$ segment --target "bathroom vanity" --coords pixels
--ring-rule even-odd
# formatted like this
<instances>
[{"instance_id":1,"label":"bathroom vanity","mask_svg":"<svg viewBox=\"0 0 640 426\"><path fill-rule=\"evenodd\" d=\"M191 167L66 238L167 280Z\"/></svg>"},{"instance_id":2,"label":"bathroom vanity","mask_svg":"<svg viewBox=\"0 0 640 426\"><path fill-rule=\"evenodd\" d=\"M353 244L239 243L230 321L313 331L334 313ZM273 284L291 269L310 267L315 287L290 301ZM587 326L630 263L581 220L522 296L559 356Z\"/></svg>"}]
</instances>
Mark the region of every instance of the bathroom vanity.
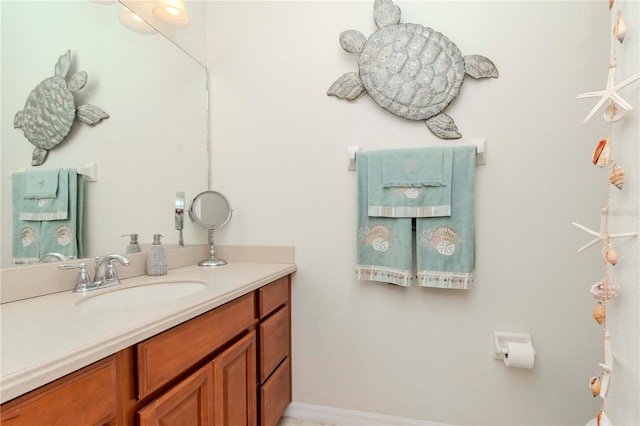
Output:
<instances>
[{"instance_id":1,"label":"bathroom vanity","mask_svg":"<svg viewBox=\"0 0 640 426\"><path fill-rule=\"evenodd\" d=\"M121 308L95 303L101 297L79 296L68 291L2 305L3 336L8 329L8 347L3 340L3 402L0 423L8 425L67 425L71 424L102 425L275 425L291 400L291 273L295 271L294 263L232 262L221 268L182 267L170 270L163 280L167 283L185 280L201 283L203 289L175 300L139 304L131 295ZM5 321L13 319L16 326L22 321L20 309L35 309L48 298L49 308L69 312L61 314L57 325L43 325L40 332L28 325L14 334ZM125 291L147 285L152 277L141 276L122 281ZM60 342L61 350L48 344L57 327L73 328L59 331L58 337L73 335L70 342ZM94 326L93 337L81 334L93 328L69 324L82 318L106 323ZM42 380L38 372L53 371L60 376L44 385L33 388L34 379ZM35 358L26 352L37 347L44 352ZM19 360L15 351L24 351L25 361ZM21 334L25 339L12 339ZM12 359L4 360L6 352ZM99 356L98 361L86 362Z\"/></svg>"}]
</instances>

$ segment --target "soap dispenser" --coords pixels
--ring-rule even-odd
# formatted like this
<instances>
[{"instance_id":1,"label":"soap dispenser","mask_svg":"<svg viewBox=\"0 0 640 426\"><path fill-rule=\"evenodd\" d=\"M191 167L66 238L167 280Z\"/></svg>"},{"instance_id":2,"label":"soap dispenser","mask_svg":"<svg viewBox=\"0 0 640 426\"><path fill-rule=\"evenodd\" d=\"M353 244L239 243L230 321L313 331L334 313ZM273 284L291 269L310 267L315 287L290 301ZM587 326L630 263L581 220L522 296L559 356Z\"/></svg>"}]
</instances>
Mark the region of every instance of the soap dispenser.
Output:
<instances>
[{"instance_id":1,"label":"soap dispenser","mask_svg":"<svg viewBox=\"0 0 640 426\"><path fill-rule=\"evenodd\" d=\"M128 254L133 253L137 253L141 252L141 249L138 242L138 234L135 233L131 234L125 234L120 237L124 237L129 236L130 240L129 244L126 248L126 253Z\"/></svg>"},{"instance_id":2,"label":"soap dispenser","mask_svg":"<svg viewBox=\"0 0 640 426\"><path fill-rule=\"evenodd\" d=\"M153 238L154 240L152 245L150 246L149 251L147 263L147 275L163 275L167 273L167 261L164 246L162 246L160 240L162 236L161 234L154 234Z\"/></svg>"}]
</instances>

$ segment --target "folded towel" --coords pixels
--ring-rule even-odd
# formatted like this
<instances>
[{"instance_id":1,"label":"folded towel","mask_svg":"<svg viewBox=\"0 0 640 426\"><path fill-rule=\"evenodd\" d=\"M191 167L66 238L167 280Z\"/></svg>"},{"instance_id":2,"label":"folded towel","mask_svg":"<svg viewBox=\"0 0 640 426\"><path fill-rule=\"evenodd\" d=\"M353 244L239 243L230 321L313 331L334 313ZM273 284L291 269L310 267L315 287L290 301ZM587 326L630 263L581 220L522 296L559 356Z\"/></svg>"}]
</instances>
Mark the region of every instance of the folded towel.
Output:
<instances>
[{"instance_id":1,"label":"folded towel","mask_svg":"<svg viewBox=\"0 0 640 426\"><path fill-rule=\"evenodd\" d=\"M452 147L433 147L432 148L373 151L368 153L368 206L367 211L369 216L403 218L432 217L451 216ZM441 175L439 186L397 187L386 187L384 183L384 172L390 173L391 168L389 159L396 158L396 153L399 160L393 162L399 166L411 158L420 158L424 160L420 164L427 164L427 160ZM401 176L402 170L398 170L395 176ZM409 183L408 178L402 182ZM385 164L385 159L389 160Z\"/></svg>"},{"instance_id":2,"label":"folded towel","mask_svg":"<svg viewBox=\"0 0 640 426\"><path fill-rule=\"evenodd\" d=\"M29 198L25 197L17 206L21 220L34 221L56 220L67 219L69 215L69 177L72 173L77 175L76 169L59 169L56 171L57 189L57 196L49 198ZM35 171L31 171L23 172L23 182L31 180L31 174L40 175Z\"/></svg>"},{"instance_id":3,"label":"folded towel","mask_svg":"<svg viewBox=\"0 0 640 426\"><path fill-rule=\"evenodd\" d=\"M475 147L471 146L453 147L453 168L451 186L452 213L450 217L441 217L416 220L416 247L418 284L422 286L459 289L469 289L473 281L473 272L475 264L474 188L475 174Z\"/></svg>"},{"instance_id":4,"label":"folded towel","mask_svg":"<svg viewBox=\"0 0 640 426\"><path fill-rule=\"evenodd\" d=\"M384 187L412 187L435 186L445 186L443 164L443 147L424 148L417 149L387 150L381 151L382 159L382 179Z\"/></svg>"},{"instance_id":5,"label":"folded towel","mask_svg":"<svg viewBox=\"0 0 640 426\"><path fill-rule=\"evenodd\" d=\"M24 179L24 187L23 194L25 199L55 198L57 194L60 170L58 169L53 169L39 170L35 169L25 172Z\"/></svg>"},{"instance_id":6,"label":"folded towel","mask_svg":"<svg viewBox=\"0 0 640 426\"><path fill-rule=\"evenodd\" d=\"M25 200L22 190L24 173L17 173L13 175L12 184L13 219L13 264L20 264L37 263L44 254L50 252L56 252L69 257L83 257L83 247L82 242L83 230L84 188L84 179L78 176L75 169L63 169L60 173L64 178L68 203L67 209L69 213L65 219L51 220L23 220L20 213L24 202L33 200ZM58 199L62 196L62 186L59 184Z\"/></svg>"},{"instance_id":7,"label":"folded towel","mask_svg":"<svg viewBox=\"0 0 640 426\"><path fill-rule=\"evenodd\" d=\"M371 153L358 153L357 160L358 199L356 262L357 279L385 282L405 286L410 285L412 274L412 219L408 218L404 219L371 217L367 214L368 200L369 173L368 162Z\"/></svg>"}]
</instances>

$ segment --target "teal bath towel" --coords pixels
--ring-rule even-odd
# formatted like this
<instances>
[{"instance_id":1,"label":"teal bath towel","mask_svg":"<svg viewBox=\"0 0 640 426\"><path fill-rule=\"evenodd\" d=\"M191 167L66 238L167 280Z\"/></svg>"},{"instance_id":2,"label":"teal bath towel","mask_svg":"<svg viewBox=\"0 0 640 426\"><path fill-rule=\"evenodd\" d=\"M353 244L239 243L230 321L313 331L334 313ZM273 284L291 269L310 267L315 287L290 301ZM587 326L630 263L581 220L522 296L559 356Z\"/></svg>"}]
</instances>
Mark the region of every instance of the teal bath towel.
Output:
<instances>
[{"instance_id":1,"label":"teal bath towel","mask_svg":"<svg viewBox=\"0 0 640 426\"><path fill-rule=\"evenodd\" d=\"M12 185L13 219L13 264L24 264L37 263L44 254L51 252L59 253L67 257L83 258L83 243L84 178L77 175L76 169L60 169L60 176L64 175L65 188L67 204L63 207L68 213L64 219L28 220L23 220L21 214L24 207L24 201L38 201L36 200L24 200L23 185L24 173L17 173L13 175ZM62 196L63 185L58 185L58 199Z\"/></svg>"},{"instance_id":2,"label":"teal bath towel","mask_svg":"<svg viewBox=\"0 0 640 426\"><path fill-rule=\"evenodd\" d=\"M416 220L416 248L418 285L422 286L444 288L469 289L473 281L473 272L475 264L474 188L475 184L475 147L471 146L454 147L452 180L451 207L451 216L425 219L420 218Z\"/></svg>"},{"instance_id":3,"label":"teal bath towel","mask_svg":"<svg viewBox=\"0 0 640 426\"><path fill-rule=\"evenodd\" d=\"M432 147L430 148L373 151L368 153L368 216L404 218L451 216L451 208L452 147ZM430 171L415 170L415 167L428 167ZM395 186L401 183L409 185L402 187Z\"/></svg>"},{"instance_id":4,"label":"teal bath towel","mask_svg":"<svg viewBox=\"0 0 640 426\"><path fill-rule=\"evenodd\" d=\"M361 280L379 281L404 286L410 286L412 277L412 223L410 218L392 218L370 217L368 213L368 162L370 153L359 153L357 157L358 203L357 226L356 269L357 278Z\"/></svg>"},{"instance_id":5,"label":"teal bath towel","mask_svg":"<svg viewBox=\"0 0 640 426\"><path fill-rule=\"evenodd\" d=\"M25 199L32 199L55 198L57 195L60 171L60 169L51 169L39 170L36 169L25 172L24 177L24 189L23 194Z\"/></svg>"}]
</instances>

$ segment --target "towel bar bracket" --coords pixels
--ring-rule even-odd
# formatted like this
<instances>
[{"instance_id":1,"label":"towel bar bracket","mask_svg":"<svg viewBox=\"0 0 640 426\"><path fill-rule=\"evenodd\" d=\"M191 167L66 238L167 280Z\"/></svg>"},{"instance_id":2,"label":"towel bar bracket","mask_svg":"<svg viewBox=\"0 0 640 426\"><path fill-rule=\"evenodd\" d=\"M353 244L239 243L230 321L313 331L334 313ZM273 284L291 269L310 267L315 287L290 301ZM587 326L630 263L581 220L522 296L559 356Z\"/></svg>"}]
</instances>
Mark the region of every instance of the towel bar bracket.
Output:
<instances>
[{"instance_id":1,"label":"towel bar bracket","mask_svg":"<svg viewBox=\"0 0 640 426\"><path fill-rule=\"evenodd\" d=\"M486 139L482 138L474 138L476 139L471 139L469 145L473 145L476 146L476 165L485 165L487 161L486 158ZM361 151L360 146L347 146L348 171L356 171L356 154Z\"/></svg>"}]
</instances>

